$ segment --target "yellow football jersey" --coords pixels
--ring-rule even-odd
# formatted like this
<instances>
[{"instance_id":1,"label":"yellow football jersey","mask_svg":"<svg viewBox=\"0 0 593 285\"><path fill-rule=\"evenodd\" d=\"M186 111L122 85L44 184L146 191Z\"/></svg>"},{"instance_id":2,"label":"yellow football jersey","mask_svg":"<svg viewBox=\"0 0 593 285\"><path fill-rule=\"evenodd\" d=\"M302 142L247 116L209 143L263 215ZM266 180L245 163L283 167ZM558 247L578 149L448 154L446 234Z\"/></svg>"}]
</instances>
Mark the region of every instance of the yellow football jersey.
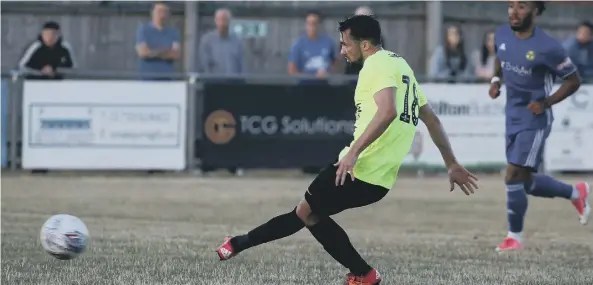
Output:
<instances>
[{"instance_id":1,"label":"yellow football jersey","mask_svg":"<svg viewBox=\"0 0 593 285\"><path fill-rule=\"evenodd\" d=\"M384 133L361 153L354 168L354 176L361 181L391 189L396 179L401 164L408 153L413 142L417 126L419 122L419 108L425 105L427 101L420 88L413 71L408 64L401 56L386 50L380 50L366 59L360 72L354 98L356 109L356 116L354 136L354 140L351 145L360 137L378 110L374 97L375 93L385 88L396 87L395 97L397 116ZM349 147L346 147L340 154L340 159L348 153Z\"/></svg>"}]
</instances>

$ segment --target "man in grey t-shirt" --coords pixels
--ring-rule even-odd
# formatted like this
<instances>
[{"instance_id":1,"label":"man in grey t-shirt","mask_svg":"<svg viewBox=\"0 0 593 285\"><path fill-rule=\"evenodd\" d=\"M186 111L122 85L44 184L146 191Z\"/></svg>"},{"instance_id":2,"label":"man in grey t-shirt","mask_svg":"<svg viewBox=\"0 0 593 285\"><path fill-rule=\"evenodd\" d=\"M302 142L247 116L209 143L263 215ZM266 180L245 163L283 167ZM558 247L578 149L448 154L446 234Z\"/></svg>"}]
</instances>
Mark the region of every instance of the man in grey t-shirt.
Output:
<instances>
[{"instance_id":1,"label":"man in grey t-shirt","mask_svg":"<svg viewBox=\"0 0 593 285\"><path fill-rule=\"evenodd\" d=\"M215 19L216 29L205 34L201 38L199 48L199 71L204 73L217 74L240 74L244 72L244 58L243 47L241 39L229 31L229 25L232 15L228 9L218 9L215 14Z\"/></svg>"}]
</instances>

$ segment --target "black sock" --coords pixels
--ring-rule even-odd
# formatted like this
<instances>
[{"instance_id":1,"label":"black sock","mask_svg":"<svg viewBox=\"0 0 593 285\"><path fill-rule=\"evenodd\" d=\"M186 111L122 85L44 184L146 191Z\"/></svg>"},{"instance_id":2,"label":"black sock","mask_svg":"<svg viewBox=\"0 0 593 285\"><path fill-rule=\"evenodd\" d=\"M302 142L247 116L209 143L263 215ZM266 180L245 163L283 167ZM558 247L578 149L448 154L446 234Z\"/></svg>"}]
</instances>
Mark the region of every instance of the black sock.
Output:
<instances>
[{"instance_id":1,"label":"black sock","mask_svg":"<svg viewBox=\"0 0 593 285\"><path fill-rule=\"evenodd\" d=\"M346 233L334 220L329 217L321 219L315 226L308 228L317 241L322 244L324 248L329 254L346 268L350 269L350 272L357 276L366 276L372 269L353 247Z\"/></svg>"},{"instance_id":2,"label":"black sock","mask_svg":"<svg viewBox=\"0 0 593 285\"><path fill-rule=\"evenodd\" d=\"M237 253L251 247L289 236L297 232L303 228L304 224L296 214L296 208L292 211L275 217L252 230L245 235L236 236L231 239L231 243L234 249Z\"/></svg>"}]
</instances>

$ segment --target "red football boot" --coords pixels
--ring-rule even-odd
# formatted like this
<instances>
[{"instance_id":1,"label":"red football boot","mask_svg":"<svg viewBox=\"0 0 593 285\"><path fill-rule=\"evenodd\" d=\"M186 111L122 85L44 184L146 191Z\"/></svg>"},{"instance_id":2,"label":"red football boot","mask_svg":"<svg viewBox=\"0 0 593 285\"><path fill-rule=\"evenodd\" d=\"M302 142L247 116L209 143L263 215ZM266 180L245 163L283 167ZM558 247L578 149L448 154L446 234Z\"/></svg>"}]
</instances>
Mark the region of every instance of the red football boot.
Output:
<instances>
[{"instance_id":1,"label":"red football boot","mask_svg":"<svg viewBox=\"0 0 593 285\"><path fill-rule=\"evenodd\" d=\"M366 276L356 276L352 273L348 273L346 276L346 280L344 284L345 285L379 285L381 282L381 276L377 270L373 268Z\"/></svg>"},{"instance_id":2,"label":"red football boot","mask_svg":"<svg viewBox=\"0 0 593 285\"><path fill-rule=\"evenodd\" d=\"M501 252L514 251L519 250L523 248L523 246L520 241L511 237L508 237L504 239L504 240L496 249L497 252Z\"/></svg>"},{"instance_id":3,"label":"red football boot","mask_svg":"<svg viewBox=\"0 0 593 285\"><path fill-rule=\"evenodd\" d=\"M231 241L231 237L226 237L224 240L223 244L218 247L216 251L221 261L227 260L235 256L236 254L232 246Z\"/></svg>"},{"instance_id":4,"label":"red football boot","mask_svg":"<svg viewBox=\"0 0 593 285\"><path fill-rule=\"evenodd\" d=\"M575 187L579 193L579 198L573 201L572 202L573 206L575 207L577 211L579 216L579 220L582 225L587 225L591 211L590 205L588 201L588 196L590 192L590 188L589 184L584 182L580 182L575 185Z\"/></svg>"}]
</instances>

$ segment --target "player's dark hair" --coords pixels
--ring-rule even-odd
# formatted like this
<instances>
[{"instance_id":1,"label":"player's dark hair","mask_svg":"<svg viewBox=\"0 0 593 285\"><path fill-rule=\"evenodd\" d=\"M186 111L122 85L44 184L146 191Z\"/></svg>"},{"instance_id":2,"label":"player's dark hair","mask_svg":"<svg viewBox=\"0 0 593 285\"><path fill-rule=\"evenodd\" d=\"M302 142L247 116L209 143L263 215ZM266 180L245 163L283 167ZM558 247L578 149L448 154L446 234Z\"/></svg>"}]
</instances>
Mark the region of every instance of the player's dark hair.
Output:
<instances>
[{"instance_id":1,"label":"player's dark hair","mask_svg":"<svg viewBox=\"0 0 593 285\"><path fill-rule=\"evenodd\" d=\"M488 58L490 55L487 44L488 38L490 34L494 34L494 31L490 30L492 31L489 31L484 34L482 46L480 56L480 62L483 64L481 65L486 65Z\"/></svg>"},{"instance_id":2,"label":"player's dark hair","mask_svg":"<svg viewBox=\"0 0 593 285\"><path fill-rule=\"evenodd\" d=\"M461 70L465 70L467 63L467 57L465 52L464 43L464 39L462 31L460 27L456 25L450 25L445 32L444 42L443 47L445 54L446 64L449 69L452 68L450 60L453 56L457 56L460 58L460 62L459 66ZM448 42L448 29L455 28L459 35L459 42L456 47L451 47Z\"/></svg>"},{"instance_id":3,"label":"player's dark hair","mask_svg":"<svg viewBox=\"0 0 593 285\"><path fill-rule=\"evenodd\" d=\"M59 31L60 30L60 26L57 22L53 21L49 21L45 23L44 24L42 28L45 29L50 29Z\"/></svg>"},{"instance_id":4,"label":"player's dark hair","mask_svg":"<svg viewBox=\"0 0 593 285\"><path fill-rule=\"evenodd\" d=\"M309 17L310 16L316 16L320 23L323 19L323 18L322 14L319 11L313 10L308 10L305 15L305 19Z\"/></svg>"},{"instance_id":5,"label":"player's dark hair","mask_svg":"<svg viewBox=\"0 0 593 285\"><path fill-rule=\"evenodd\" d=\"M543 13L546 9L546 5L545 1L534 1L534 3L538 11L537 15L542 15Z\"/></svg>"},{"instance_id":6,"label":"player's dark hair","mask_svg":"<svg viewBox=\"0 0 593 285\"><path fill-rule=\"evenodd\" d=\"M593 32L593 23L592 23L589 21L586 20L582 22L579 25L579 27L586 27L591 31Z\"/></svg>"},{"instance_id":7,"label":"player's dark hair","mask_svg":"<svg viewBox=\"0 0 593 285\"><path fill-rule=\"evenodd\" d=\"M367 40L374 46L381 45L381 30L379 22L372 16L366 15L356 15L348 18L340 22L339 23L339 32L343 32L350 29L350 34L353 39L357 41Z\"/></svg>"}]
</instances>

